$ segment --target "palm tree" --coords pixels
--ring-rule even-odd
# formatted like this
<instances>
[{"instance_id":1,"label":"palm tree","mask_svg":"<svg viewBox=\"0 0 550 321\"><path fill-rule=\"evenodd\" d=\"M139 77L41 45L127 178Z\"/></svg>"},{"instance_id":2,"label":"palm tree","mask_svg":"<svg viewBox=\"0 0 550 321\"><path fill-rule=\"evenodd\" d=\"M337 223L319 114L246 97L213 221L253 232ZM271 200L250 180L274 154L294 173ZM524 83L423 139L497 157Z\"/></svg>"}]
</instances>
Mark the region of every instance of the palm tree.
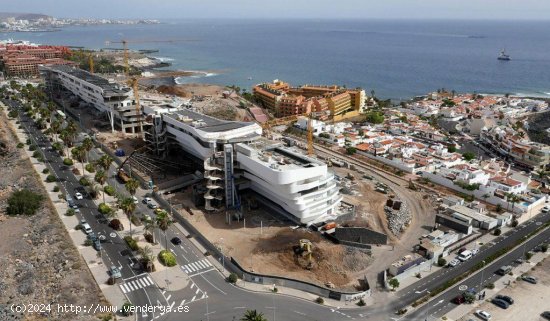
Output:
<instances>
[{"instance_id":1,"label":"palm tree","mask_svg":"<svg viewBox=\"0 0 550 321\"><path fill-rule=\"evenodd\" d=\"M157 222L154 220L149 220L145 222L144 229L145 232L144 235L147 234L151 234L152 238L152 242L154 245L155 241L154 232L157 227Z\"/></svg>"},{"instance_id":2,"label":"palm tree","mask_svg":"<svg viewBox=\"0 0 550 321\"><path fill-rule=\"evenodd\" d=\"M55 121L51 122L50 127L52 129L52 133L54 136L56 142L58 141L57 137L57 133L58 135L61 128L61 124L62 125L61 121L60 121L56 119Z\"/></svg>"},{"instance_id":3,"label":"palm tree","mask_svg":"<svg viewBox=\"0 0 550 321\"><path fill-rule=\"evenodd\" d=\"M103 186L105 183L107 179L107 176L105 172L106 171L100 170L97 171L94 178L96 182L98 182L102 187L103 189ZM102 191L103 199L103 203L105 203L105 193L106 192Z\"/></svg>"},{"instance_id":4,"label":"palm tree","mask_svg":"<svg viewBox=\"0 0 550 321\"><path fill-rule=\"evenodd\" d=\"M157 215L156 216L156 221L159 228L164 232L165 236L165 248L168 249L167 244L167 235L166 231L172 223L172 221L168 213L168 212L164 211L159 211Z\"/></svg>"},{"instance_id":5,"label":"palm tree","mask_svg":"<svg viewBox=\"0 0 550 321\"><path fill-rule=\"evenodd\" d=\"M153 272L154 270L154 262L155 256L150 246L147 245L141 248L140 247L139 253L141 257L142 261L145 265L148 272Z\"/></svg>"},{"instance_id":6,"label":"palm tree","mask_svg":"<svg viewBox=\"0 0 550 321\"><path fill-rule=\"evenodd\" d=\"M87 137L82 141L81 146L84 150L86 153L86 161L88 161L89 157L89 153L92 149L94 146L92 139L89 137Z\"/></svg>"},{"instance_id":7,"label":"palm tree","mask_svg":"<svg viewBox=\"0 0 550 321\"><path fill-rule=\"evenodd\" d=\"M137 180L133 179L129 179L125 184L125 187L128 192L133 196L134 196L136 192L139 187L139 183Z\"/></svg>"},{"instance_id":8,"label":"palm tree","mask_svg":"<svg viewBox=\"0 0 550 321\"><path fill-rule=\"evenodd\" d=\"M241 318L240 320L243 321L267 321L267 318L264 317L263 313L259 312L256 311L258 310L247 310Z\"/></svg>"},{"instance_id":9,"label":"palm tree","mask_svg":"<svg viewBox=\"0 0 550 321\"><path fill-rule=\"evenodd\" d=\"M69 156L69 149L68 151L69 144L71 141L72 140L70 136L69 132L64 129L59 133L59 137L63 142L65 146L66 150L66 155Z\"/></svg>"},{"instance_id":10,"label":"palm tree","mask_svg":"<svg viewBox=\"0 0 550 321\"><path fill-rule=\"evenodd\" d=\"M128 218L130 222L130 234L132 234L132 222L133 214L136 209L136 205L133 200L132 198L119 198L118 201L118 206L124 213Z\"/></svg>"},{"instance_id":11,"label":"palm tree","mask_svg":"<svg viewBox=\"0 0 550 321\"><path fill-rule=\"evenodd\" d=\"M93 199L97 199L99 196L100 191L101 189L100 185L96 184L92 182L90 186L88 188L88 192L90 196L92 196Z\"/></svg>"},{"instance_id":12,"label":"palm tree","mask_svg":"<svg viewBox=\"0 0 550 321\"><path fill-rule=\"evenodd\" d=\"M96 159L96 164L102 168L107 173L111 164L113 161L113 160L110 156L106 155L104 155L97 160Z\"/></svg>"},{"instance_id":13,"label":"palm tree","mask_svg":"<svg viewBox=\"0 0 550 321\"><path fill-rule=\"evenodd\" d=\"M84 175L84 164L86 156L86 151L81 147L83 146L78 146L74 148L71 151L73 158L81 162L82 166L82 172Z\"/></svg>"}]
</instances>

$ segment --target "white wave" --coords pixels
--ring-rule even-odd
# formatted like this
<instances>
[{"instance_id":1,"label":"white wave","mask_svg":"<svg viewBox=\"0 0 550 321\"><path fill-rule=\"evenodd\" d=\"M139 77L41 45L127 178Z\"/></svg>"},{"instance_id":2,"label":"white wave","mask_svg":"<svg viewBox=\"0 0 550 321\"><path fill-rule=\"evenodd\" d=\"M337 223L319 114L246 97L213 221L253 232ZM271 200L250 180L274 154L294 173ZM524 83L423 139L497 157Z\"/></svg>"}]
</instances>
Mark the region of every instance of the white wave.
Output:
<instances>
[{"instance_id":1,"label":"white wave","mask_svg":"<svg viewBox=\"0 0 550 321\"><path fill-rule=\"evenodd\" d=\"M211 77L219 75L216 73L200 71L187 71L195 74L188 76L175 77L174 82L177 84L183 84L187 83L189 79L193 79Z\"/></svg>"},{"instance_id":2,"label":"white wave","mask_svg":"<svg viewBox=\"0 0 550 321\"><path fill-rule=\"evenodd\" d=\"M161 62L165 62L174 61L175 59L167 57L151 57L153 58L160 61Z\"/></svg>"}]
</instances>

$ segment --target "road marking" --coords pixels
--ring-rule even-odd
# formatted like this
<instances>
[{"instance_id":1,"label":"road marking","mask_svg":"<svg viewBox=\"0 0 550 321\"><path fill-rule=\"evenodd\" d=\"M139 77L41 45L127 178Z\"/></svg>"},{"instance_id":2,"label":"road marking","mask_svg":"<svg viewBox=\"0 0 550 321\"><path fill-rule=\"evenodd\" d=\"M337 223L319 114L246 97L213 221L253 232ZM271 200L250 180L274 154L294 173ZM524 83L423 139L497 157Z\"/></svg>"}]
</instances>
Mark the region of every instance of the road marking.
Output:
<instances>
[{"instance_id":1,"label":"road marking","mask_svg":"<svg viewBox=\"0 0 550 321\"><path fill-rule=\"evenodd\" d=\"M121 284L120 288L121 288L124 294L125 294L129 291L126 286L125 284Z\"/></svg>"},{"instance_id":2,"label":"road marking","mask_svg":"<svg viewBox=\"0 0 550 321\"><path fill-rule=\"evenodd\" d=\"M296 311L292 311L298 314L303 315L305 316L306 314L302 312Z\"/></svg>"},{"instance_id":3,"label":"road marking","mask_svg":"<svg viewBox=\"0 0 550 321\"><path fill-rule=\"evenodd\" d=\"M175 300L174 302L172 302L171 306L170 304L170 309L168 309L170 312L175 304Z\"/></svg>"},{"instance_id":4,"label":"road marking","mask_svg":"<svg viewBox=\"0 0 550 321\"><path fill-rule=\"evenodd\" d=\"M190 278L193 277L206 273L208 273L208 272L216 270L215 268L213 268L200 272L194 274L190 274L188 275Z\"/></svg>"},{"instance_id":5,"label":"road marking","mask_svg":"<svg viewBox=\"0 0 550 321\"><path fill-rule=\"evenodd\" d=\"M171 295L171 294L169 295L165 298L168 302L171 297Z\"/></svg>"},{"instance_id":6,"label":"road marking","mask_svg":"<svg viewBox=\"0 0 550 321\"><path fill-rule=\"evenodd\" d=\"M182 302L180 304L180 306L183 306L185 303L186 299L182 300Z\"/></svg>"},{"instance_id":7,"label":"road marking","mask_svg":"<svg viewBox=\"0 0 550 321\"><path fill-rule=\"evenodd\" d=\"M196 296L193 296L192 300L191 298L191 302L193 302L195 300Z\"/></svg>"},{"instance_id":8,"label":"road marking","mask_svg":"<svg viewBox=\"0 0 550 321\"><path fill-rule=\"evenodd\" d=\"M191 285L191 289L193 289L195 285L195 283L192 283Z\"/></svg>"},{"instance_id":9,"label":"road marking","mask_svg":"<svg viewBox=\"0 0 550 321\"><path fill-rule=\"evenodd\" d=\"M200 291L200 289L197 289L195 293L196 294L198 294Z\"/></svg>"}]
</instances>

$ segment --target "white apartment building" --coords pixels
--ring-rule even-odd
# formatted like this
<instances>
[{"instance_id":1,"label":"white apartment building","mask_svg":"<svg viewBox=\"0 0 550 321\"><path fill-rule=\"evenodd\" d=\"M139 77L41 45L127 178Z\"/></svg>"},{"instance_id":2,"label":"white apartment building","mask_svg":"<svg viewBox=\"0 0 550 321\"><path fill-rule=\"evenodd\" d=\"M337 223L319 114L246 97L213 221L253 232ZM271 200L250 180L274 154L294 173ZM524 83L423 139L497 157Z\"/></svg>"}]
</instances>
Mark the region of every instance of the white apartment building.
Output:
<instances>
[{"instance_id":1,"label":"white apartment building","mask_svg":"<svg viewBox=\"0 0 550 321\"><path fill-rule=\"evenodd\" d=\"M113 133L116 127L124 133L130 132L134 133L142 130L139 123L139 117L142 113L141 109L136 111L136 107L133 90L129 87L118 84L78 68L62 65L52 65L50 66L41 66L40 71L45 80L47 88L53 92L61 90L67 90L87 103L101 113L105 113L109 120Z\"/></svg>"}]
</instances>

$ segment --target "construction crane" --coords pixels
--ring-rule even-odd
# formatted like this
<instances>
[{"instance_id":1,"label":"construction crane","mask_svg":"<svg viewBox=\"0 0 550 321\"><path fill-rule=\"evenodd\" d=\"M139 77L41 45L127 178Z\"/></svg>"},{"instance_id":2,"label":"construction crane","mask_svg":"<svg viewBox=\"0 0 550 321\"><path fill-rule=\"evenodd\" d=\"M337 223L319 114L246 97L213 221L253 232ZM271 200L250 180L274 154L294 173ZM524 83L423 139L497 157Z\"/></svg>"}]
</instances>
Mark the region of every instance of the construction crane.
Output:
<instances>
[{"instance_id":1,"label":"construction crane","mask_svg":"<svg viewBox=\"0 0 550 321\"><path fill-rule=\"evenodd\" d=\"M313 123L312 125L313 119L313 113L312 111L309 115L307 125L307 155L310 156L314 155L314 149L313 130Z\"/></svg>"},{"instance_id":2,"label":"construction crane","mask_svg":"<svg viewBox=\"0 0 550 321\"><path fill-rule=\"evenodd\" d=\"M90 52L88 59L89 65L89 69L91 74L94 74L94 63L93 58L91 53Z\"/></svg>"},{"instance_id":3,"label":"construction crane","mask_svg":"<svg viewBox=\"0 0 550 321\"><path fill-rule=\"evenodd\" d=\"M171 72L160 72L157 74L150 76L135 76L129 79L127 83L133 90L135 103L135 107L139 125L141 131L143 131L142 122L139 89L138 85L140 80L145 79L150 79L170 77L175 77L184 76L187 72L177 71Z\"/></svg>"}]
</instances>

